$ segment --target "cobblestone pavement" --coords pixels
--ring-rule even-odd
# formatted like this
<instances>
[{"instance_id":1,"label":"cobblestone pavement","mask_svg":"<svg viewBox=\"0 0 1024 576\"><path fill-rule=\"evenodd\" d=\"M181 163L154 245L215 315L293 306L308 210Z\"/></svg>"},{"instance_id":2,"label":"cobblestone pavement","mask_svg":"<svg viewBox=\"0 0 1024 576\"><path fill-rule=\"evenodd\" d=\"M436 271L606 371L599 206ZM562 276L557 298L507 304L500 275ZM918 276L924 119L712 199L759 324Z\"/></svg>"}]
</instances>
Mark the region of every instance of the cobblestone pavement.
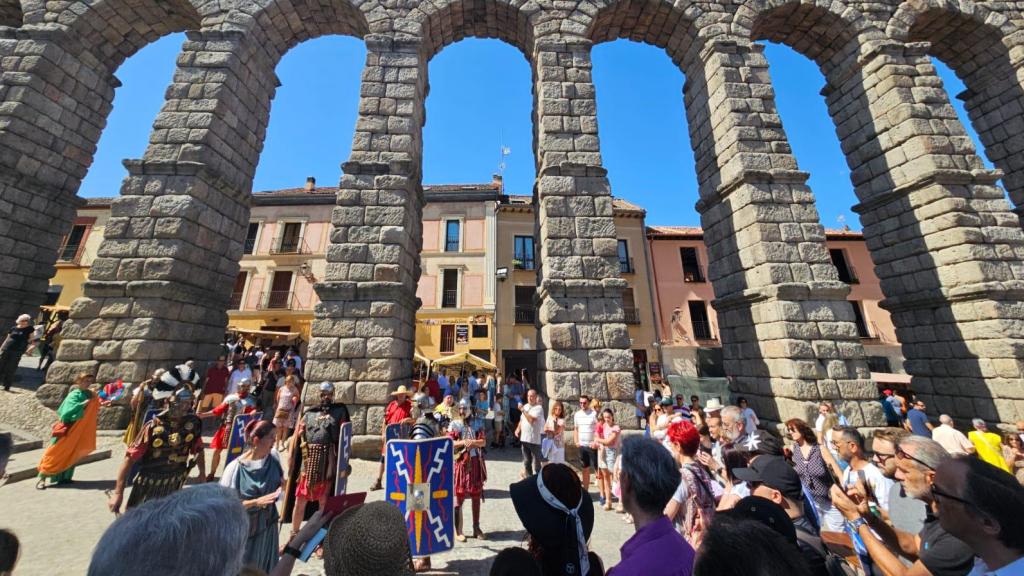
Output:
<instances>
[{"instance_id":1,"label":"cobblestone pavement","mask_svg":"<svg viewBox=\"0 0 1024 576\"><path fill-rule=\"evenodd\" d=\"M50 576L54 574L73 576L85 574L92 551L101 534L115 518L107 511L104 491L113 487L113 479L124 449L114 437L101 437L98 443L104 447L114 446L113 458L81 467L76 471L75 482L70 486L37 491L29 480L0 488L0 526L14 529L22 542L23 550L16 574L20 576ZM517 480L521 467L518 461L518 451L507 449L489 452L489 477L483 510L482 527L489 537L487 541L471 539L447 553L433 557L434 574L487 575L493 556L502 549L523 544L524 533L508 496L508 485ZM632 525L624 523L622 515L604 511L596 506L596 525L590 546L604 559L607 568L618 562L620 545L633 533ZM368 488L376 474L377 463L360 460L354 463L350 489L356 491ZM293 575L319 576L323 575L322 562L312 560L307 564L297 564ZM383 499L383 491L369 493L369 500ZM281 537L287 537L288 529L284 528ZM470 524L468 508L465 523Z\"/></svg>"}]
</instances>

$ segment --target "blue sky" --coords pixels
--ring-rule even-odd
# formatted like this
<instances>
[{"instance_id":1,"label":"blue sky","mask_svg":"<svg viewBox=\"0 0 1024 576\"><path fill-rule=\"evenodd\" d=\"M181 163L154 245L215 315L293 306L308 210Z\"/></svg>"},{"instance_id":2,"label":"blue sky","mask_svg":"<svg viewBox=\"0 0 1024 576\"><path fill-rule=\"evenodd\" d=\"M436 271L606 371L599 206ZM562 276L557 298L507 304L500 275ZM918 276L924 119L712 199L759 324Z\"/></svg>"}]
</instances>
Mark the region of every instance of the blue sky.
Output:
<instances>
[{"instance_id":1,"label":"blue sky","mask_svg":"<svg viewBox=\"0 0 1024 576\"><path fill-rule=\"evenodd\" d=\"M649 225L698 225L696 178L682 98L684 76L661 49L625 40L598 45L592 50L602 151L614 194L647 208ZM430 62L430 90L424 134L424 183L488 182L499 169L501 144L512 150L504 159L506 191L513 194L531 194L534 177L531 78L530 67L520 51L497 40L467 39L446 48ZM325 37L299 45L284 56L276 71L282 83L274 100L265 146L254 182L254 191L301 186L308 175L316 177L319 185L337 185L341 162L348 158L357 109L359 76L365 60L365 48L357 38ZM861 227L850 207L856 203L846 165L820 90L825 81L815 64L787 47L771 44L766 48L780 115L801 169L809 171L823 225ZM125 62L117 74L122 83L93 165L79 192L85 197L117 195L124 174L121 159L142 157L153 120L161 108L183 35L172 35L153 43ZM938 68L951 96L963 91L963 84L943 65ZM962 119L966 118L960 101L952 99Z\"/></svg>"}]
</instances>

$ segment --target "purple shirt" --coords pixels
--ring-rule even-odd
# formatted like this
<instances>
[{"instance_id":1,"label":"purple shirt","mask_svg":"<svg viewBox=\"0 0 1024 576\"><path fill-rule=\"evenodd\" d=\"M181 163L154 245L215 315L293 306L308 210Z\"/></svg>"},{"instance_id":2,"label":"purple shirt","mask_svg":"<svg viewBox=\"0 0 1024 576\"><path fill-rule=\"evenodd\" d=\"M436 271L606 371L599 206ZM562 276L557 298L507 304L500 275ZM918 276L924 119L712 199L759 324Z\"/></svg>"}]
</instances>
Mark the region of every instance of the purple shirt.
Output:
<instances>
[{"instance_id":1,"label":"purple shirt","mask_svg":"<svg viewBox=\"0 0 1024 576\"><path fill-rule=\"evenodd\" d=\"M675 529L672 523L666 516L662 517L638 530L620 549L621 559L620 563L607 572L607 576L688 576L692 575L695 553L692 548Z\"/></svg>"}]
</instances>

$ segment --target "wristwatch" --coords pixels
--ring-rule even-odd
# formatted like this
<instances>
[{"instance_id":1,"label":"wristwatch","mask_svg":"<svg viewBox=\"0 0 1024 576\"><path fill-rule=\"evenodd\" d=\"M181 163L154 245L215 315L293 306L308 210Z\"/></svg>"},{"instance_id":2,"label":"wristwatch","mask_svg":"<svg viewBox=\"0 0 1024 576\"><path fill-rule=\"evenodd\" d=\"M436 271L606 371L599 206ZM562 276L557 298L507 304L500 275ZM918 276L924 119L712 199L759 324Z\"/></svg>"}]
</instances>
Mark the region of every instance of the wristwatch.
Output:
<instances>
[{"instance_id":1,"label":"wristwatch","mask_svg":"<svg viewBox=\"0 0 1024 576\"><path fill-rule=\"evenodd\" d=\"M855 532L859 531L859 528L862 526L868 525L868 521L863 517L859 517L856 519L848 522L851 529Z\"/></svg>"},{"instance_id":2,"label":"wristwatch","mask_svg":"<svg viewBox=\"0 0 1024 576\"><path fill-rule=\"evenodd\" d=\"M299 559L302 553L300 549L294 547L289 544L283 548L283 554L290 555L297 559Z\"/></svg>"}]
</instances>

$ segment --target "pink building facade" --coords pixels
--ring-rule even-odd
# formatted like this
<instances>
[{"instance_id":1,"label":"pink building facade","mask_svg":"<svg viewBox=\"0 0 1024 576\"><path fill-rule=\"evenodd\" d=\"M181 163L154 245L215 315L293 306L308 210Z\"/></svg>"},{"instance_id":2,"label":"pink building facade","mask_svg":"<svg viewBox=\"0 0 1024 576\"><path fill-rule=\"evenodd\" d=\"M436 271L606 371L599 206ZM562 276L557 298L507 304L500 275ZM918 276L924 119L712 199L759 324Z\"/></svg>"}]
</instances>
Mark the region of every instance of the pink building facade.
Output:
<instances>
[{"instance_id":1,"label":"pink building facade","mask_svg":"<svg viewBox=\"0 0 1024 576\"><path fill-rule=\"evenodd\" d=\"M724 377L718 321L714 306L715 294L707 275L708 263L702 229L695 227L653 226L646 229L655 297L660 361L666 376L701 377ZM902 352L889 313L880 306L883 294L861 232L844 230L827 230L826 235L828 249L841 279L851 286L848 297L875 382L886 384L906 382Z\"/></svg>"}]
</instances>

